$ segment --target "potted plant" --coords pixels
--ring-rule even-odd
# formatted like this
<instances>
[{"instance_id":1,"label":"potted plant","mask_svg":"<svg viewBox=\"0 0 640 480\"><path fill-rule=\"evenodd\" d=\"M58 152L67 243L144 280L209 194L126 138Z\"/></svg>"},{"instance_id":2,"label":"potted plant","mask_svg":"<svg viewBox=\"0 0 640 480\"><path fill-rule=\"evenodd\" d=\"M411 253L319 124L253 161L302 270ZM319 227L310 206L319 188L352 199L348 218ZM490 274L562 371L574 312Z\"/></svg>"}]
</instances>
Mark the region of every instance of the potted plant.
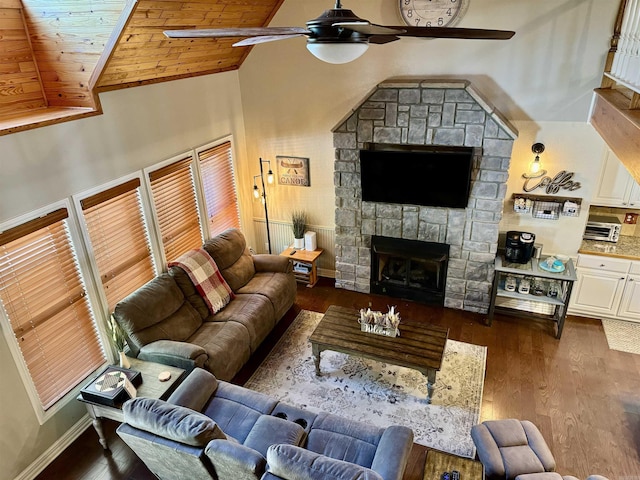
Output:
<instances>
[{"instance_id":1,"label":"potted plant","mask_svg":"<svg viewBox=\"0 0 640 480\"><path fill-rule=\"evenodd\" d=\"M125 353L125 349L127 344L126 339L126 335L122 329L113 317L114 316L110 316L107 326L109 327L110 335L111 336L110 340L113 346L119 355L119 359L120 367L126 368L130 368L130 363L127 358Z\"/></svg>"},{"instance_id":2,"label":"potted plant","mask_svg":"<svg viewBox=\"0 0 640 480\"><path fill-rule=\"evenodd\" d=\"M292 228L294 235L294 248L299 249L304 249L304 235L306 228L306 222L307 220L306 213L302 211L292 211Z\"/></svg>"}]
</instances>

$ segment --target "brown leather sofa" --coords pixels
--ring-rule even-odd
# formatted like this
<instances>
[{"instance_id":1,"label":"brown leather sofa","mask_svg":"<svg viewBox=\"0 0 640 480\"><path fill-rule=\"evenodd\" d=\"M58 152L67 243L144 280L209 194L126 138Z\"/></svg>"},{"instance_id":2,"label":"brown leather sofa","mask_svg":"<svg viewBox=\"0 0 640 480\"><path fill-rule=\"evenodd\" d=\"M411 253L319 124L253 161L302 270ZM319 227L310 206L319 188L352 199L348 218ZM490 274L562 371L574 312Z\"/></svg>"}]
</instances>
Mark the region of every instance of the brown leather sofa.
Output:
<instances>
[{"instance_id":1,"label":"brown leather sofa","mask_svg":"<svg viewBox=\"0 0 640 480\"><path fill-rule=\"evenodd\" d=\"M296 294L296 283L290 259L276 255L251 255L241 231L231 229L205 242L203 247L215 261L220 271L235 295L228 305L213 316L186 273L181 268L173 267L134 292L116 305L113 316L126 333L131 355L144 360L172 365L190 370L198 366L211 372L219 379L228 381L237 373L264 339L294 303Z\"/></svg>"}]
</instances>

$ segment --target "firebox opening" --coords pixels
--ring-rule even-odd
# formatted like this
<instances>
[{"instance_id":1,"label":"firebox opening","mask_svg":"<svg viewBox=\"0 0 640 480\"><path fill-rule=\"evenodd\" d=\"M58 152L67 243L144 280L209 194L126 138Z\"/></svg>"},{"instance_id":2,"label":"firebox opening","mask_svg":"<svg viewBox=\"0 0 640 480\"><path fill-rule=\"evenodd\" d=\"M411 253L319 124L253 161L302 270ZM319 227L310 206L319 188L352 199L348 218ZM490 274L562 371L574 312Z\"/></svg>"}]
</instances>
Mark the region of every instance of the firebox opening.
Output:
<instances>
[{"instance_id":1,"label":"firebox opening","mask_svg":"<svg viewBox=\"0 0 640 480\"><path fill-rule=\"evenodd\" d=\"M371 292L385 294L422 302L443 305L444 299L449 253L449 245L440 243L372 236Z\"/></svg>"}]
</instances>

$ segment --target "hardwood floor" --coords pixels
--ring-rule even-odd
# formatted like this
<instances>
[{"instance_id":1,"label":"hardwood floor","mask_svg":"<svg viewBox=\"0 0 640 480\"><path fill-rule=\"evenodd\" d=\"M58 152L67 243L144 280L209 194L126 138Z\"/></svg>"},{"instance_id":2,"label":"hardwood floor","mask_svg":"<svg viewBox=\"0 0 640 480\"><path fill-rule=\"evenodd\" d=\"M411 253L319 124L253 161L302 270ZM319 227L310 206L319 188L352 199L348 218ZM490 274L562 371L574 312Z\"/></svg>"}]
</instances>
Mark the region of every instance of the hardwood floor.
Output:
<instances>
[{"instance_id":1,"label":"hardwood floor","mask_svg":"<svg viewBox=\"0 0 640 480\"><path fill-rule=\"evenodd\" d=\"M404 322L426 322L448 327L452 339L488 346L488 356L481 419L517 418L530 420L539 427L556 459L558 473L584 478L595 473L607 476L610 480L640 478L640 356L609 350L600 320L568 316L561 340L554 339L551 322L523 320L497 315L491 328L483 325L483 315L429 306L378 295L367 295L335 289L331 279L322 279L312 290L300 285L296 304L233 382L243 384L267 354L270 348L301 309L323 312L332 304L357 308L370 306L381 311L391 305L397 305ZM115 434L116 422L105 420L105 430L111 451L102 451L93 428L89 428L44 471L38 476L37 480L150 480L155 478ZM422 480L426 448L415 444L404 480Z\"/></svg>"}]
</instances>

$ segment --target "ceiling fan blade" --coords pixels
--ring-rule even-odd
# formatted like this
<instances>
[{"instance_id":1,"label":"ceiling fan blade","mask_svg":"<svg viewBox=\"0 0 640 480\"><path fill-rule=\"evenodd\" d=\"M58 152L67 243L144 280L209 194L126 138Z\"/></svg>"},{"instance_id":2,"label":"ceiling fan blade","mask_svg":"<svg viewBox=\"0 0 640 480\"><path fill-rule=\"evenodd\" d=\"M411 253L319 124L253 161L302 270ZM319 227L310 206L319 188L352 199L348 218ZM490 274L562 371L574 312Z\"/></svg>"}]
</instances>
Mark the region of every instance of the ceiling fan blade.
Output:
<instances>
[{"instance_id":1,"label":"ceiling fan blade","mask_svg":"<svg viewBox=\"0 0 640 480\"><path fill-rule=\"evenodd\" d=\"M406 30L402 33L396 33L396 35L403 36L434 38L449 38L472 39L506 40L513 37L515 33L514 31L480 29L468 28L444 27L388 27L391 28L398 28Z\"/></svg>"},{"instance_id":2,"label":"ceiling fan blade","mask_svg":"<svg viewBox=\"0 0 640 480\"><path fill-rule=\"evenodd\" d=\"M231 46L235 47L244 46L248 46L270 42L274 41L303 36L303 34L292 34L290 35L274 35L262 36L250 37L235 43Z\"/></svg>"},{"instance_id":3,"label":"ceiling fan blade","mask_svg":"<svg viewBox=\"0 0 640 480\"><path fill-rule=\"evenodd\" d=\"M400 39L398 36L394 35L373 35L368 38L369 43L372 44L384 44L392 42Z\"/></svg>"},{"instance_id":4,"label":"ceiling fan blade","mask_svg":"<svg viewBox=\"0 0 640 480\"><path fill-rule=\"evenodd\" d=\"M332 24L333 27L341 27L366 35L397 35L395 34L406 32L406 29L402 27L389 27L372 24L368 22L337 22Z\"/></svg>"},{"instance_id":5,"label":"ceiling fan blade","mask_svg":"<svg viewBox=\"0 0 640 480\"><path fill-rule=\"evenodd\" d=\"M230 28L208 29L169 30L163 32L168 38L212 38L235 37L275 36L285 35L302 35L312 33L308 30L300 27L257 27L253 28Z\"/></svg>"}]
</instances>

